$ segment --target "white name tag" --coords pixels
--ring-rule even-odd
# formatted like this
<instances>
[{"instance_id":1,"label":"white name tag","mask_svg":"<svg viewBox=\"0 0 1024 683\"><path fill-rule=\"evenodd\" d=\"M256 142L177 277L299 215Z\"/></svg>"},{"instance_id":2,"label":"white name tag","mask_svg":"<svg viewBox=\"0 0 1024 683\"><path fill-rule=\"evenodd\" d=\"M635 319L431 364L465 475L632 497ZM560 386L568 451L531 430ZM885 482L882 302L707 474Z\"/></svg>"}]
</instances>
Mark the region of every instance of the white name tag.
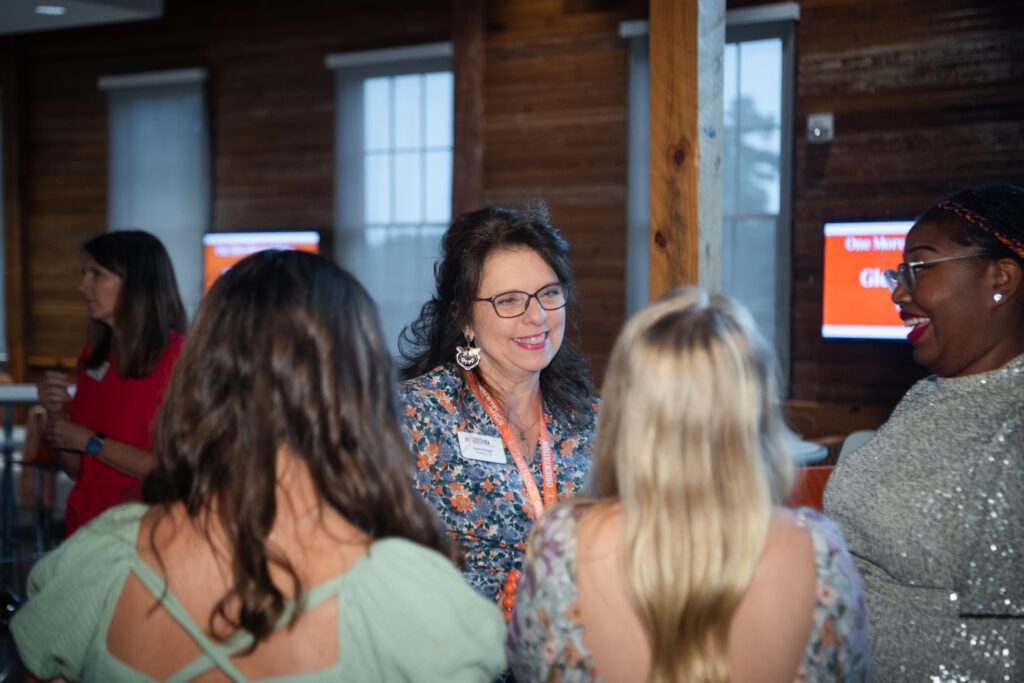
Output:
<instances>
[{"instance_id":1,"label":"white name tag","mask_svg":"<svg viewBox=\"0 0 1024 683\"><path fill-rule=\"evenodd\" d=\"M91 378L98 382L102 380L109 368L109 361L105 361L102 365L96 368L90 369L87 370L87 375Z\"/></svg>"},{"instance_id":2,"label":"white name tag","mask_svg":"<svg viewBox=\"0 0 1024 683\"><path fill-rule=\"evenodd\" d=\"M458 432L459 443L462 457L467 459L484 461L504 465L507 461L501 438L466 432Z\"/></svg>"}]
</instances>

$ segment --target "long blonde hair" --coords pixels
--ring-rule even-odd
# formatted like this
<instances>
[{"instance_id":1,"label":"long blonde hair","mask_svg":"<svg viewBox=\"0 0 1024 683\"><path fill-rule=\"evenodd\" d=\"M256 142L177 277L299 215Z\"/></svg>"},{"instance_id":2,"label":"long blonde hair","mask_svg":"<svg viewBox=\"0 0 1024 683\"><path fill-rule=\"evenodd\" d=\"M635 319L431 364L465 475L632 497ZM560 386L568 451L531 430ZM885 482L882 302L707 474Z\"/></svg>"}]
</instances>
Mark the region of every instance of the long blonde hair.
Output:
<instances>
[{"instance_id":1,"label":"long blonde hair","mask_svg":"<svg viewBox=\"0 0 1024 683\"><path fill-rule=\"evenodd\" d=\"M782 447L774 361L745 309L724 295L710 294L696 288L680 288L670 292L631 318L616 342L605 379L596 448L595 485L598 498L619 499L624 513L624 566L633 601L652 641L650 682L728 682L728 633L732 617L758 563L765 541L772 505L784 499L792 485L792 466Z\"/></svg>"}]
</instances>

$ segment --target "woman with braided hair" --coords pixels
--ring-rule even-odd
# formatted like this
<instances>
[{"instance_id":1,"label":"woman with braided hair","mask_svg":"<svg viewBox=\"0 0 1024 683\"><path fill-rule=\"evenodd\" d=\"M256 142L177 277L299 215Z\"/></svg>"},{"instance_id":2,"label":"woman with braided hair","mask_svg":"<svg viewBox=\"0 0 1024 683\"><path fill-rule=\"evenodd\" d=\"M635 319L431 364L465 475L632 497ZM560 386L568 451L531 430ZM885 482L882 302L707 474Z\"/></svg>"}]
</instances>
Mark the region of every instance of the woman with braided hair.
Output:
<instances>
[{"instance_id":1,"label":"woman with braided hair","mask_svg":"<svg viewBox=\"0 0 1024 683\"><path fill-rule=\"evenodd\" d=\"M1020 680L1024 671L1024 584L1020 560L1024 547L1024 349L1024 189L1009 184L964 190L934 205L918 219L906 239L903 263L887 274L917 361L935 374L914 384L872 441L843 459L832 476L825 494L825 512L839 524L863 578L871 624L871 642L880 680Z\"/></svg>"}]
</instances>

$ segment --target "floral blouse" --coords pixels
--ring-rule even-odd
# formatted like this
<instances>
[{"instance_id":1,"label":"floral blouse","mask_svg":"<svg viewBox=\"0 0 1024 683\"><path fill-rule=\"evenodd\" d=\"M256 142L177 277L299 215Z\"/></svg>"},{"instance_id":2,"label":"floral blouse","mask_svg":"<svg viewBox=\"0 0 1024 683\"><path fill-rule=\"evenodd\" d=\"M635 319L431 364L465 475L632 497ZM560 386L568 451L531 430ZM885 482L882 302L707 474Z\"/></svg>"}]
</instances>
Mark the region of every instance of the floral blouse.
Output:
<instances>
[{"instance_id":1,"label":"floral blouse","mask_svg":"<svg viewBox=\"0 0 1024 683\"><path fill-rule=\"evenodd\" d=\"M464 578L487 599L497 600L510 569L521 568L526 541L533 526L522 478L506 449L506 464L464 458L460 450L458 432L467 432L500 438L498 430L471 389L464 383L455 365L445 364L421 376L402 383L400 393L403 411L402 428L410 443L415 461L414 485L438 513L454 541L461 545L467 558L462 568ZM582 427L574 427L554 417L545 405L544 419L552 441L557 488L559 500L571 499L582 487L590 469L597 406L595 402L593 412L580 420ZM536 483L542 480L539 456L530 463Z\"/></svg>"},{"instance_id":2,"label":"floral blouse","mask_svg":"<svg viewBox=\"0 0 1024 683\"><path fill-rule=\"evenodd\" d=\"M562 506L547 516L530 541L531 555L518 590L506 647L511 670L518 681L557 681L561 683L579 683L599 680L599 675L583 642L584 631L578 606L575 568L577 519L582 510L569 506ZM868 646L868 624L861 582L842 537L832 522L818 512L804 508L795 511L797 523L810 532L815 550L818 580L813 629L794 682L874 680Z\"/></svg>"}]
</instances>

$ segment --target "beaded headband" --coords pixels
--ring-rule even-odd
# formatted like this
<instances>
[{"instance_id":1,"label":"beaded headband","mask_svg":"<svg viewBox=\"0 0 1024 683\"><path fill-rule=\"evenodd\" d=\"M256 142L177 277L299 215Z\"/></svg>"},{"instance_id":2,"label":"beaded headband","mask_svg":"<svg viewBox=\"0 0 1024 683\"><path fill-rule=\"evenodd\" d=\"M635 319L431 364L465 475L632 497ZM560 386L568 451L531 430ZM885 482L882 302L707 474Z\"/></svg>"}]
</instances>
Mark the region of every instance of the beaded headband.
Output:
<instances>
[{"instance_id":1,"label":"beaded headband","mask_svg":"<svg viewBox=\"0 0 1024 683\"><path fill-rule=\"evenodd\" d=\"M1021 240L993 227L986 217L956 202L949 200L943 200L936 205L939 209L951 212L978 229L992 235L1009 249L1020 257L1024 259L1024 241Z\"/></svg>"}]
</instances>

